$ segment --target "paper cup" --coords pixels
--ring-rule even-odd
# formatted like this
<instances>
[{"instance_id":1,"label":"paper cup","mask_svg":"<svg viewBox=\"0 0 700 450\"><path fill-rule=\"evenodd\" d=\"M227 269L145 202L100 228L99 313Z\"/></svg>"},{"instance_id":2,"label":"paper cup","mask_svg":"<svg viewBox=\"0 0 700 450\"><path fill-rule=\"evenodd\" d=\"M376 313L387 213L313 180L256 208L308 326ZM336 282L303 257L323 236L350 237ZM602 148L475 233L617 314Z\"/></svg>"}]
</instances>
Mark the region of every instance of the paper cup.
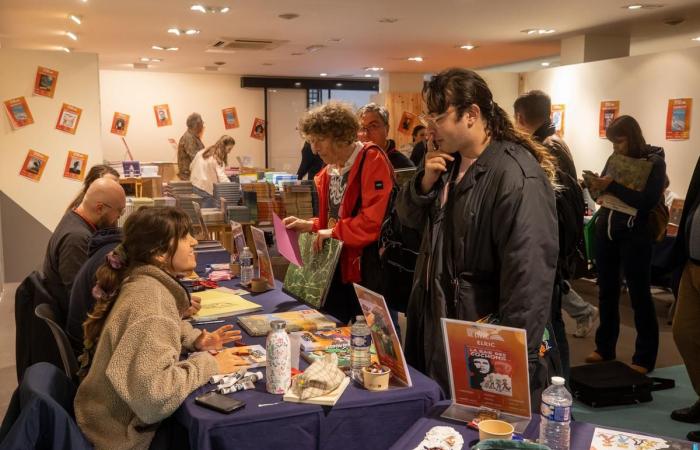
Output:
<instances>
[{"instance_id":1,"label":"paper cup","mask_svg":"<svg viewBox=\"0 0 700 450\"><path fill-rule=\"evenodd\" d=\"M485 420L478 423L479 432L479 440L494 439L503 439L508 440L512 439L514 428L510 423L499 420Z\"/></svg>"},{"instance_id":2,"label":"paper cup","mask_svg":"<svg viewBox=\"0 0 700 450\"><path fill-rule=\"evenodd\" d=\"M373 373L365 368L362 369L363 379L363 384L365 388L371 391L382 391L388 389L391 371L388 367L382 366L385 372L379 373Z\"/></svg>"},{"instance_id":3,"label":"paper cup","mask_svg":"<svg viewBox=\"0 0 700 450\"><path fill-rule=\"evenodd\" d=\"M233 277L238 277L240 274L240 264L236 262L237 263L230 263L229 266L232 278Z\"/></svg>"},{"instance_id":4,"label":"paper cup","mask_svg":"<svg viewBox=\"0 0 700 450\"><path fill-rule=\"evenodd\" d=\"M263 292L268 290L268 284L266 279L260 278L255 278L251 280L251 291L256 293Z\"/></svg>"}]
</instances>

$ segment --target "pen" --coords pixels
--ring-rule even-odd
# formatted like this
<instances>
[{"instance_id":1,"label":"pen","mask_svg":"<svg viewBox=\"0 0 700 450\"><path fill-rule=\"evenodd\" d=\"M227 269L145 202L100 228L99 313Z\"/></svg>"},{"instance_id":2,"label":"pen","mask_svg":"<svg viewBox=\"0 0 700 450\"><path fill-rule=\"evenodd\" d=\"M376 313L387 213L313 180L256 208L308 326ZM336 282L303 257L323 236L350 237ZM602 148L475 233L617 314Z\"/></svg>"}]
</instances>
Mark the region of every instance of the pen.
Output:
<instances>
[{"instance_id":1,"label":"pen","mask_svg":"<svg viewBox=\"0 0 700 450\"><path fill-rule=\"evenodd\" d=\"M198 325L201 324L208 324L223 323L226 321L222 320L218 320L200 321L196 321L195 319L194 324Z\"/></svg>"}]
</instances>

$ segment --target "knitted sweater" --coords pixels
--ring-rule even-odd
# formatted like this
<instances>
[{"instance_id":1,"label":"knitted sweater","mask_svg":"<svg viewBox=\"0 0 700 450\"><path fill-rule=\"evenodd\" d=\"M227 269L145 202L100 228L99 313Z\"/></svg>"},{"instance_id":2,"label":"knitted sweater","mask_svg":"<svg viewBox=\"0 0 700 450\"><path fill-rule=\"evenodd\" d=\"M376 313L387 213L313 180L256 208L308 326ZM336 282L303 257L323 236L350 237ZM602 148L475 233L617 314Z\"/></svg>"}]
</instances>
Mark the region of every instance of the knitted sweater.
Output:
<instances>
[{"instance_id":1,"label":"knitted sweater","mask_svg":"<svg viewBox=\"0 0 700 450\"><path fill-rule=\"evenodd\" d=\"M136 268L123 284L113 307L104 325L89 372L78 388L74 402L76 419L85 436L99 449L148 449L159 423L173 413L191 392L206 383L218 370L217 360L205 352L181 361L180 356L183 347L191 350L194 342L201 332L180 318L189 305L186 291L176 280L155 266L148 265Z\"/></svg>"}]
</instances>

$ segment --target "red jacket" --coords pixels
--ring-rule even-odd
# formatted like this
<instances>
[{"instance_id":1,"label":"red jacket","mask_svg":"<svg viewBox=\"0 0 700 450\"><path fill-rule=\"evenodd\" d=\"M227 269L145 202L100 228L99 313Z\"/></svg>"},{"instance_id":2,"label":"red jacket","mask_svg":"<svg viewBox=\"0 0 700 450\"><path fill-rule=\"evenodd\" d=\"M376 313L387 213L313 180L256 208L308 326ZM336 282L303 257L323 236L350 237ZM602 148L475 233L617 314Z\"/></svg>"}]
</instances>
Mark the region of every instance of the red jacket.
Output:
<instances>
[{"instance_id":1,"label":"red jacket","mask_svg":"<svg viewBox=\"0 0 700 450\"><path fill-rule=\"evenodd\" d=\"M332 237L343 242L340 264L343 283L362 282L360 262L363 249L378 239L393 185L393 171L383 151L373 143L366 143L358 154L349 173L347 185L339 211L339 220L332 230ZM328 201L330 178L327 165L314 178L319 196L319 217L313 219L313 232L327 228L329 207ZM352 218L353 210L358 200L361 188L362 202L358 214ZM359 166L365 153L366 155L361 176L359 172Z\"/></svg>"}]
</instances>

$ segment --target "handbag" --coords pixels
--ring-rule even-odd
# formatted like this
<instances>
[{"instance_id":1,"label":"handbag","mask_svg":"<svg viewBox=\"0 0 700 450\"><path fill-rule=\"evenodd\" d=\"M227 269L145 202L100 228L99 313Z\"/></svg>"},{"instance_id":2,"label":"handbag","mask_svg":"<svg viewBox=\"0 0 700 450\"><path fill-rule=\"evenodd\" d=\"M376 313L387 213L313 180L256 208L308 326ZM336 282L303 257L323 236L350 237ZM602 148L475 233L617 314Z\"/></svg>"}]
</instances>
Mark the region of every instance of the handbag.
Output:
<instances>
[{"instance_id":1,"label":"handbag","mask_svg":"<svg viewBox=\"0 0 700 450\"><path fill-rule=\"evenodd\" d=\"M648 221L651 234L655 242L659 242L663 241L666 235L666 231L670 217L669 211L665 204L664 196L662 195L659 201L649 213L649 217Z\"/></svg>"}]
</instances>

